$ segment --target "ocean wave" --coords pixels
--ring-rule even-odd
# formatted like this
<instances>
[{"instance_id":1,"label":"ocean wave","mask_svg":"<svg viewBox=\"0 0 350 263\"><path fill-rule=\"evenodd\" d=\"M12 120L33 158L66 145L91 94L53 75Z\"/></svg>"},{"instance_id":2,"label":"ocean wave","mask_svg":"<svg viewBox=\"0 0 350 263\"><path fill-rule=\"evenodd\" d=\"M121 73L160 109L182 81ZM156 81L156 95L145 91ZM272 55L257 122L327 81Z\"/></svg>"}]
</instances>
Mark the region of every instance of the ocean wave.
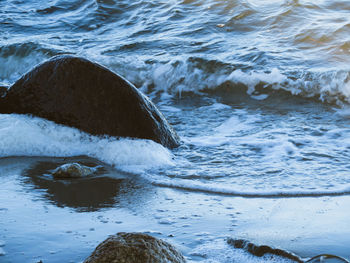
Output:
<instances>
[{"instance_id":1,"label":"ocean wave","mask_svg":"<svg viewBox=\"0 0 350 263\"><path fill-rule=\"evenodd\" d=\"M0 81L5 83L10 84L17 80L21 75L25 73L31 69L36 65L57 54L63 53L63 50L56 49L52 46L47 46L43 45L33 42L19 42L1 46L0 47Z\"/></svg>"},{"instance_id":2,"label":"ocean wave","mask_svg":"<svg viewBox=\"0 0 350 263\"><path fill-rule=\"evenodd\" d=\"M0 32L7 38L0 41L2 47L9 45L8 40L17 41L17 45L28 45L27 40L60 49L90 58L97 57L99 62L111 58L117 60L123 58L116 71L126 72L125 77L135 73L147 63L145 70L136 81L139 86L150 84L162 89L177 92L215 87L227 81L233 83L249 77L245 84L248 88L261 78L260 84L285 86L276 80L266 79L278 71L288 80L286 86L292 86L295 92L305 91L301 86L308 80L301 75L311 73L310 69L333 68L324 70L319 77L323 80L318 84L316 71L312 89L319 85L332 85L330 93L343 92L342 84L333 83L330 78L324 84L323 76L331 73L334 67L348 65L350 60L349 43L349 22L347 14L340 11L349 9L349 4L342 1L316 3L292 1L281 2L277 1L259 2L254 0L244 1L204 0L194 1L138 1L134 2L82 0L71 2L59 0L52 3L43 4L32 1L0 2L1 26ZM6 65L0 67L0 78L14 80L11 74L15 74L16 69L9 60L9 71L5 73ZM131 60L138 61L141 65L124 65L128 61L127 56ZM323 90L318 94L307 88L306 94L315 94L323 99ZM299 68L299 74L288 74L294 68ZM295 83L294 79L301 79L300 83ZM248 75L243 77L239 70ZM44 58L37 55L39 61ZM346 69L334 69L339 72ZM17 73L23 72L20 67ZM336 73L336 77L342 78Z\"/></svg>"},{"instance_id":3,"label":"ocean wave","mask_svg":"<svg viewBox=\"0 0 350 263\"><path fill-rule=\"evenodd\" d=\"M147 175L154 185L196 192L200 192L212 194L226 195L230 196L253 197L265 197L277 197L275 198L284 197L310 197L333 196L350 195L350 185L346 185L341 188L333 189L277 189L257 190L259 189L244 190L233 185L224 184L208 182L209 183L204 183L197 181L192 180L180 179L173 178L169 179L157 177L151 175Z\"/></svg>"},{"instance_id":4,"label":"ocean wave","mask_svg":"<svg viewBox=\"0 0 350 263\"><path fill-rule=\"evenodd\" d=\"M159 144L149 140L124 138L92 136L77 129L59 125L47 120L32 116L13 114L0 114L0 157L17 156L38 156L61 157L67 157L84 155L92 157L111 165L120 170L133 173L141 173L148 169L173 165L172 154L165 148Z\"/></svg>"},{"instance_id":5,"label":"ocean wave","mask_svg":"<svg viewBox=\"0 0 350 263\"><path fill-rule=\"evenodd\" d=\"M245 69L238 65L232 65L217 61L190 58L192 59L170 61L166 63L152 63L148 65L141 62L139 66L133 65L124 69L114 65L112 67L138 86L145 92L154 97L160 95L166 97L182 97L185 93L204 94L210 94L224 90L229 91L235 94L244 93L257 100L266 100L270 95L280 91L286 91L292 96L297 96L315 99L321 102L342 106L350 103L350 69L300 70L283 70L279 68L273 68L265 70ZM133 68L138 68L139 75L135 75ZM171 96L164 96L165 93Z\"/></svg>"},{"instance_id":6,"label":"ocean wave","mask_svg":"<svg viewBox=\"0 0 350 263\"><path fill-rule=\"evenodd\" d=\"M168 99L181 97L188 93L204 96L219 95L224 91L237 96L243 96L247 95L251 98L257 100L264 100L281 91L287 92L292 96L297 96L315 99L321 102L342 106L350 103L350 69L310 70L300 70L288 71L277 68L273 68L265 70L258 70L242 67L242 65L229 64L219 61L200 58L178 59L167 62L153 61L149 62L138 59L125 58L117 62L112 58L95 54L90 54L93 60L101 63L124 76L152 98L158 97ZM68 53L63 50L48 48L32 42L24 44L16 44L0 47L0 81L9 85L15 81L23 74L36 65L57 54Z\"/></svg>"}]
</instances>

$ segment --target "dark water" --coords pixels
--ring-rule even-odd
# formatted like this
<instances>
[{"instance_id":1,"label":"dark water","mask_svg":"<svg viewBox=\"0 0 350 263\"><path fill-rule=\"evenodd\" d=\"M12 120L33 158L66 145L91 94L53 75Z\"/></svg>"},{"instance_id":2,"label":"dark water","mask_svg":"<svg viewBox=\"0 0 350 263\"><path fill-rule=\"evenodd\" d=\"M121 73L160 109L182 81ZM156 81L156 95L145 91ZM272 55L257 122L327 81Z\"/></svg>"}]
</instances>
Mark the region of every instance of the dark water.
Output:
<instances>
[{"instance_id":1,"label":"dark water","mask_svg":"<svg viewBox=\"0 0 350 263\"><path fill-rule=\"evenodd\" d=\"M170 152L159 145L150 141L92 137L77 130L55 125L45 120L17 115L0 115L0 156L66 156L86 155L113 166L119 170L140 176L155 185L221 195L252 197L316 197L350 195L350 108L350 1L259 1L255 0L163 1L115 1L111 0L47 1L0 0L0 82L8 86L36 64L58 54L74 54L99 62L130 80L154 101L177 131L183 142L182 146ZM70 201L64 200L63 207Z\"/></svg>"}]
</instances>

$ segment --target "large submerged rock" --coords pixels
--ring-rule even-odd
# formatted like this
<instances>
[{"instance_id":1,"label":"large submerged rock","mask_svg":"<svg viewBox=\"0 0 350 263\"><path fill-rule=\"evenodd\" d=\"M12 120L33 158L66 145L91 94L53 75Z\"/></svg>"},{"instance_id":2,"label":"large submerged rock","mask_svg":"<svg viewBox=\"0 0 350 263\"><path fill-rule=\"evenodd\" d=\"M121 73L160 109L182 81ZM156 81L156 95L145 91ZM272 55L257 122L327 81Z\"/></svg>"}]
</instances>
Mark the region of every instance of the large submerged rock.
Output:
<instances>
[{"instance_id":1,"label":"large submerged rock","mask_svg":"<svg viewBox=\"0 0 350 263\"><path fill-rule=\"evenodd\" d=\"M186 262L183 256L171 245L161 240L145 234L139 233L127 233L121 232L108 238L99 245L97 247L93 253L83 263L109 263L113 262L134 263L184 263Z\"/></svg>"},{"instance_id":2,"label":"large submerged rock","mask_svg":"<svg viewBox=\"0 0 350 263\"><path fill-rule=\"evenodd\" d=\"M30 114L51 120L57 123L75 127L94 135L106 135L150 139L170 148L178 146L179 138L163 116L149 99L139 91L128 81L104 67L85 59L72 56L65 55L55 57L39 65L23 76L13 85L9 89L5 96L1 91L0 104L0 113L9 113Z\"/></svg>"}]
</instances>

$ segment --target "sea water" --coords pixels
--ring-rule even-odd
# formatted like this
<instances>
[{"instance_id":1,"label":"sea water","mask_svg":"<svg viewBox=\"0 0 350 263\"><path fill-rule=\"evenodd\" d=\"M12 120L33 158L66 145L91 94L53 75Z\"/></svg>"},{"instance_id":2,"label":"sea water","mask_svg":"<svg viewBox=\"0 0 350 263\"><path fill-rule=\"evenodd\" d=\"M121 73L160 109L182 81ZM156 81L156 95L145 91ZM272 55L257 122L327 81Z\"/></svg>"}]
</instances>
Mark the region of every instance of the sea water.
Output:
<instances>
[{"instance_id":1,"label":"sea water","mask_svg":"<svg viewBox=\"0 0 350 263\"><path fill-rule=\"evenodd\" d=\"M268 1L248 0L120 1L108 0L44 1L0 0L0 83L10 85L35 65L55 55L70 54L81 56L97 62L124 76L153 100L179 134L182 142L180 147L170 150L152 141L127 138L98 137L36 117L10 114L0 115L0 156L4 159L16 156L67 157L86 156L102 162L116 170L140 178L157 189L166 188L188 192L200 192L211 197L276 198L288 198L341 196L350 194L350 15L350 3L346 1L311 1L302 0ZM20 180L7 176L7 180Z\"/></svg>"}]
</instances>

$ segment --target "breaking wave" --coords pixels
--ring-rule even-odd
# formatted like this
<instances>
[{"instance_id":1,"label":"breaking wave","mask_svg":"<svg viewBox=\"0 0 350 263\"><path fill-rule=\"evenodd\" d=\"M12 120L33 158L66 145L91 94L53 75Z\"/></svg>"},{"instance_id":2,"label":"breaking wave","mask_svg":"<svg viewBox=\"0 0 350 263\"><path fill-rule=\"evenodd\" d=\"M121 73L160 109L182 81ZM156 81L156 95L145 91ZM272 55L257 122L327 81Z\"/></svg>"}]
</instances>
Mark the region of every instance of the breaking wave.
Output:
<instances>
[{"instance_id":1,"label":"breaking wave","mask_svg":"<svg viewBox=\"0 0 350 263\"><path fill-rule=\"evenodd\" d=\"M159 144L149 140L109 137L100 137L87 134L76 129L56 124L50 121L35 117L13 114L0 114L0 121L0 157L17 156L36 156L65 157L78 156L83 155L98 159L123 171L139 173L152 168L173 165L172 154L165 148Z\"/></svg>"}]
</instances>

